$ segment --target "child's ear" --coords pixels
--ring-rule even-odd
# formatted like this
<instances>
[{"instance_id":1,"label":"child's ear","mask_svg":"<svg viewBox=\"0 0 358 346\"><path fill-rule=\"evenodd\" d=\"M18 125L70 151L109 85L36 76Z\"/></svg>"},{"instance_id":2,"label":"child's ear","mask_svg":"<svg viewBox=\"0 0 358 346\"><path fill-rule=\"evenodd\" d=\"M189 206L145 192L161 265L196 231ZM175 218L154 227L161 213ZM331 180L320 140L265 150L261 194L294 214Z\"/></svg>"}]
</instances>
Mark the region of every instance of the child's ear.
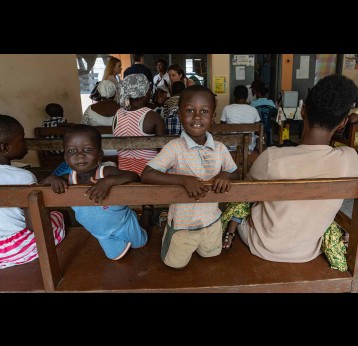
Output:
<instances>
[{"instance_id":1,"label":"child's ear","mask_svg":"<svg viewBox=\"0 0 358 346\"><path fill-rule=\"evenodd\" d=\"M348 117L345 117L340 123L337 128L338 129L343 129L346 125L349 119Z\"/></svg>"},{"instance_id":2,"label":"child's ear","mask_svg":"<svg viewBox=\"0 0 358 346\"><path fill-rule=\"evenodd\" d=\"M8 149L8 143L0 143L0 152L4 154L7 154L9 150Z\"/></svg>"}]
</instances>

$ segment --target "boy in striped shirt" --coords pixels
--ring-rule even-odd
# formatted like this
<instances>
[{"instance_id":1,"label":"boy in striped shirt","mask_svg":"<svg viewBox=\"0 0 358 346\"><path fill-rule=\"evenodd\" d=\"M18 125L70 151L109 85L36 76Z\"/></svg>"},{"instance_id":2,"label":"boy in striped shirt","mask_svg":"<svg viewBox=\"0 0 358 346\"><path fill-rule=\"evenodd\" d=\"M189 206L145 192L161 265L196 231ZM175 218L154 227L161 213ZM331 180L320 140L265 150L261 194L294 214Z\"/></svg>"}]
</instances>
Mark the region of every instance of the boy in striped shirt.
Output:
<instances>
[{"instance_id":1,"label":"boy in striped shirt","mask_svg":"<svg viewBox=\"0 0 358 346\"><path fill-rule=\"evenodd\" d=\"M205 197L209 190L202 182L213 180L212 191L216 193L224 193L230 190L231 180L238 179L237 167L225 145L214 140L208 130L214 119L216 106L215 94L209 89L200 85L194 85L182 91L179 101L179 116L184 128L180 138L174 139L164 146L160 153L149 162L142 174L142 182L151 184L180 185L185 188L189 196L199 201L200 197ZM217 203L193 203L189 204L176 204L170 205L167 225L164 232L162 243L161 257L165 264L174 268L183 268L188 264L194 251L203 257L211 257L219 255L222 250L222 228L220 220L221 212Z\"/></svg>"}]
</instances>

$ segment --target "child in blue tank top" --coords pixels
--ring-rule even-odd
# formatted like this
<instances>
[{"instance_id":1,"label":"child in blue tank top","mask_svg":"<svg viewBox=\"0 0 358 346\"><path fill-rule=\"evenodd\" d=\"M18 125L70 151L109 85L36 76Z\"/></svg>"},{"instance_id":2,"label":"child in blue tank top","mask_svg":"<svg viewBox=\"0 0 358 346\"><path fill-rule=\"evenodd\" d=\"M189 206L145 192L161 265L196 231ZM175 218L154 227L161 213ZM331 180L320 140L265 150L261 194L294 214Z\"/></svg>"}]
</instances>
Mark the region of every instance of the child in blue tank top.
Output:
<instances>
[{"instance_id":1,"label":"child in blue tank top","mask_svg":"<svg viewBox=\"0 0 358 346\"><path fill-rule=\"evenodd\" d=\"M80 124L69 128L64 137L64 157L71 171L61 176L52 175L44 179L43 184L50 184L55 193L65 193L69 185L76 184L89 184L94 185L86 191L86 196L97 204L101 204L112 186L133 182L140 181L140 177L134 172L121 170L112 166L103 166L101 162L103 155L101 147L101 134L96 128L88 125ZM95 206L72 206L77 221L83 225L93 236L97 238L107 257L114 260L122 258L131 247L136 248L144 246L148 239L147 231L150 223L150 209L144 208L141 219L139 223L136 213L127 206L119 205L104 206L97 205Z\"/></svg>"}]
</instances>

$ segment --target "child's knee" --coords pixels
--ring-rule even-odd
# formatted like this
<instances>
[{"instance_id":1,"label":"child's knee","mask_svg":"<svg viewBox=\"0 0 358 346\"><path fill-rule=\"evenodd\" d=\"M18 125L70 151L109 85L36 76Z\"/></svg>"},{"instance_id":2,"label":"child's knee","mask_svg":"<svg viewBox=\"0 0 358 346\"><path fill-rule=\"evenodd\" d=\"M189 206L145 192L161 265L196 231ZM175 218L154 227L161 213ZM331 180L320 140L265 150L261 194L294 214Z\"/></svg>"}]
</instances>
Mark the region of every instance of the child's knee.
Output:
<instances>
[{"instance_id":1,"label":"child's knee","mask_svg":"<svg viewBox=\"0 0 358 346\"><path fill-rule=\"evenodd\" d=\"M168 266L176 269L180 269L185 267L189 262L193 253L198 245L188 235L187 231L178 231L171 237L170 241L164 239L166 238L167 232L164 233L161 253L161 257L164 263ZM181 236L183 232L187 233L185 239Z\"/></svg>"},{"instance_id":2,"label":"child's knee","mask_svg":"<svg viewBox=\"0 0 358 346\"><path fill-rule=\"evenodd\" d=\"M163 262L168 266L175 269L182 269L186 267L189 262L191 258L191 256L190 255L189 259L185 259L187 260L171 258L171 256L167 256L163 259L162 257Z\"/></svg>"}]
</instances>

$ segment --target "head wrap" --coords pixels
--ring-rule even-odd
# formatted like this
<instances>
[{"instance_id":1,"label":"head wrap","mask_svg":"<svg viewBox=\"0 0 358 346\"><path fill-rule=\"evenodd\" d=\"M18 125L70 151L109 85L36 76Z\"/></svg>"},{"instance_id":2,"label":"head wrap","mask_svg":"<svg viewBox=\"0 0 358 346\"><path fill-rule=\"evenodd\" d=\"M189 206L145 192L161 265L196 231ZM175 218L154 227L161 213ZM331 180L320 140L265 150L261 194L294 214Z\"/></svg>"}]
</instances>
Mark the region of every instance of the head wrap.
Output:
<instances>
[{"instance_id":1,"label":"head wrap","mask_svg":"<svg viewBox=\"0 0 358 346\"><path fill-rule=\"evenodd\" d=\"M121 91L120 92L120 105L129 111L130 105L129 99L136 99L142 97L146 95L150 87L149 82L147 78L144 74L132 74L127 76L126 76L120 86Z\"/></svg>"},{"instance_id":2,"label":"head wrap","mask_svg":"<svg viewBox=\"0 0 358 346\"><path fill-rule=\"evenodd\" d=\"M114 96L116 91L116 87L114 83L112 81L108 80L102 80L98 85L97 89L101 96L101 97L106 98L110 98Z\"/></svg>"}]
</instances>

